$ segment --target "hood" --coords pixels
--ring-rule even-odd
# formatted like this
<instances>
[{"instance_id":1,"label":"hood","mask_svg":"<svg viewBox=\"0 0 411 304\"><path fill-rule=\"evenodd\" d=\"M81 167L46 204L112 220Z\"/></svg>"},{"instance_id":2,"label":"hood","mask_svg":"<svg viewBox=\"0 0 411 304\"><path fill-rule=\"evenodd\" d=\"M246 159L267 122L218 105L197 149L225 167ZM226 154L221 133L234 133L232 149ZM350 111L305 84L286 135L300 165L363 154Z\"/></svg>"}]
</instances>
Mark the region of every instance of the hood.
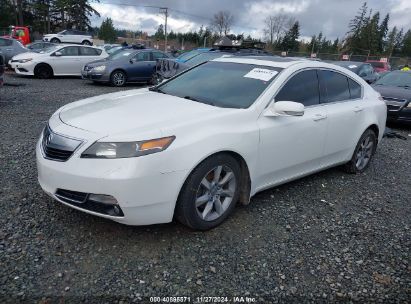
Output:
<instances>
[{"instance_id":1,"label":"hood","mask_svg":"<svg viewBox=\"0 0 411 304\"><path fill-rule=\"evenodd\" d=\"M401 99L411 100L411 89L408 89L394 86L374 85L373 84L373 89L380 93L383 97L388 97L392 98Z\"/></svg>"},{"instance_id":2,"label":"hood","mask_svg":"<svg viewBox=\"0 0 411 304\"><path fill-rule=\"evenodd\" d=\"M44 55L36 52L28 51L26 52L24 52L17 55L13 56L12 60L19 60L24 59L33 58L33 59L38 57L42 55Z\"/></svg>"},{"instance_id":3,"label":"hood","mask_svg":"<svg viewBox=\"0 0 411 304\"><path fill-rule=\"evenodd\" d=\"M209 115L213 115L230 109L223 109L173 96L150 91L147 89L140 89L98 96L69 104L61 109L59 115L62 122L71 126L98 134L101 136L131 134L143 134L153 131L161 132L165 129L184 122L197 121L200 119L206 119Z\"/></svg>"}]
</instances>

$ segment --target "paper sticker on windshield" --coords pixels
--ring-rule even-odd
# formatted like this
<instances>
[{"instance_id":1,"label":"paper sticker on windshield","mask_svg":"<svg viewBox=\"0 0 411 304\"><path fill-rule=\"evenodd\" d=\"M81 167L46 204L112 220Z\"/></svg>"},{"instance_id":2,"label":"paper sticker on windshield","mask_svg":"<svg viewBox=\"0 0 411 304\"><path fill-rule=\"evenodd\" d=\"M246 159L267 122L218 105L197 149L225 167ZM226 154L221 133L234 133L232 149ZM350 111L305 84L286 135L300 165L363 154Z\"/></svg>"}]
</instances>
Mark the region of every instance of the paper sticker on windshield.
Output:
<instances>
[{"instance_id":1,"label":"paper sticker on windshield","mask_svg":"<svg viewBox=\"0 0 411 304\"><path fill-rule=\"evenodd\" d=\"M271 78L278 74L278 72L273 70L266 69L260 68L255 68L253 69L245 75L242 77L257 79L261 80L266 81L270 80Z\"/></svg>"},{"instance_id":2,"label":"paper sticker on windshield","mask_svg":"<svg viewBox=\"0 0 411 304\"><path fill-rule=\"evenodd\" d=\"M348 67L351 69L356 68L357 68L357 65L349 65Z\"/></svg>"}]
</instances>

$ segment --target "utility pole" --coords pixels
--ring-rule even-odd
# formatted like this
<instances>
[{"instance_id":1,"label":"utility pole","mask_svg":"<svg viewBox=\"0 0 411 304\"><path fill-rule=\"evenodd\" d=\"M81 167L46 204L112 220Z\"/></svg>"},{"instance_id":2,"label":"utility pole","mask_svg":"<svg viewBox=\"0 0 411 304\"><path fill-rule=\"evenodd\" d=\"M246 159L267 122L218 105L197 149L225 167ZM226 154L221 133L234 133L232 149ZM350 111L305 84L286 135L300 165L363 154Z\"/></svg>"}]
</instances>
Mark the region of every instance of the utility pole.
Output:
<instances>
[{"instance_id":1,"label":"utility pole","mask_svg":"<svg viewBox=\"0 0 411 304\"><path fill-rule=\"evenodd\" d=\"M164 29L165 35L165 42L164 51L167 52L167 24L168 12L168 8L166 7L161 7L160 9L160 13L164 13L165 17L165 25Z\"/></svg>"}]
</instances>

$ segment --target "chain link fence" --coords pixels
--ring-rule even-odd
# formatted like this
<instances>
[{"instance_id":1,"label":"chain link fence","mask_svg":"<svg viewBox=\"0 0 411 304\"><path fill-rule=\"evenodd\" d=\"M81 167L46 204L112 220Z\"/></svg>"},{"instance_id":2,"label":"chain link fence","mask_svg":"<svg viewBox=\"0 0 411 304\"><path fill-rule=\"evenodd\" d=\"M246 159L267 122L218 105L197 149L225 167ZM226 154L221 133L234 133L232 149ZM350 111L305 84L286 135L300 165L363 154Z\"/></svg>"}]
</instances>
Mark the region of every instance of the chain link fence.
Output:
<instances>
[{"instance_id":1,"label":"chain link fence","mask_svg":"<svg viewBox=\"0 0 411 304\"><path fill-rule=\"evenodd\" d=\"M381 60L381 58L387 58L383 56L368 55L344 54L316 53L314 58L326 61L328 60L333 61L345 60L349 61L364 62L368 60ZM387 59L393 69L400 67L408 63L409 65L411 62L411 57L389 57ZM280 56L296 57L303 58L313 58L311 53L303 52L291 52L277 51L273 51L272 54Z\"/></svg>"}]
</instances>

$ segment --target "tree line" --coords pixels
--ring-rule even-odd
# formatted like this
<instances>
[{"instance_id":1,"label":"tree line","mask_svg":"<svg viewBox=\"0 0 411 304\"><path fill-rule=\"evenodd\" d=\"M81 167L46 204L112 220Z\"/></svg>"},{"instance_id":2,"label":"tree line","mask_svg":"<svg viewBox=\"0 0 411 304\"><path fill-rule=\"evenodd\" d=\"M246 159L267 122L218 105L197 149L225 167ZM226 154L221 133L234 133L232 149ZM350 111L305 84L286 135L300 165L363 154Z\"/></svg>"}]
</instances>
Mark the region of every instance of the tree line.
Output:
<instances>
[{"instance_id":1,"label":"tree line","mask_svg":"<svg viewBox=\"0 0 411 304\"><path fill-rule=\"evenodd\" d=\"M340 39L330 40L321 32L312 36L310 41L303 41L300 36L301 30L300 22L293 17L282 13L269 16L264 20L263 41L267 44L267 48L276 51L282 51L322 53L338 53L393 56L411 56L411 30L389 26L390 15L381 16L380 12L369 9L365 1L348 25L348 30L345 36ZM0 28L5 28L10 25L30 25L34 31L41 33L48 33L71 28L82 30L91 31L107 42L115 42L118 37L137 37L146 39L148 34L138 30L132 31L115 28L112 19L106 18L99 27L92 28L90 19L94 15L101 16L91 5L92 2L99 2L99 0L0 0ZM251 36L244 33L233 34L231 30L236 18L228 11L220 11L213 15L208 25L203 25L197 30L183 33L171 31L167 33L170 40L176 40L181 43L188 42L199 46L210 45L221 36L227 36L234 40L244 39L255 40ZM164 27L161 23L150 38L163 41L165 35Z\"/></svg>"},{"instance_id":2,"label":"tree line","mask_svg":"<svg viewBox=\"0 0 411 304\"><path fill-rule=\"evenodd\" d=\"M66 29L74 29L89 31L91 28L90 18L94 15L101 16L91 5L92 2L97 2L100 0L0 0L0 28L6 28L11 25L30 25L33 31L41 33L47 33L54 32Z\"/></svg>"}]
</instances>

